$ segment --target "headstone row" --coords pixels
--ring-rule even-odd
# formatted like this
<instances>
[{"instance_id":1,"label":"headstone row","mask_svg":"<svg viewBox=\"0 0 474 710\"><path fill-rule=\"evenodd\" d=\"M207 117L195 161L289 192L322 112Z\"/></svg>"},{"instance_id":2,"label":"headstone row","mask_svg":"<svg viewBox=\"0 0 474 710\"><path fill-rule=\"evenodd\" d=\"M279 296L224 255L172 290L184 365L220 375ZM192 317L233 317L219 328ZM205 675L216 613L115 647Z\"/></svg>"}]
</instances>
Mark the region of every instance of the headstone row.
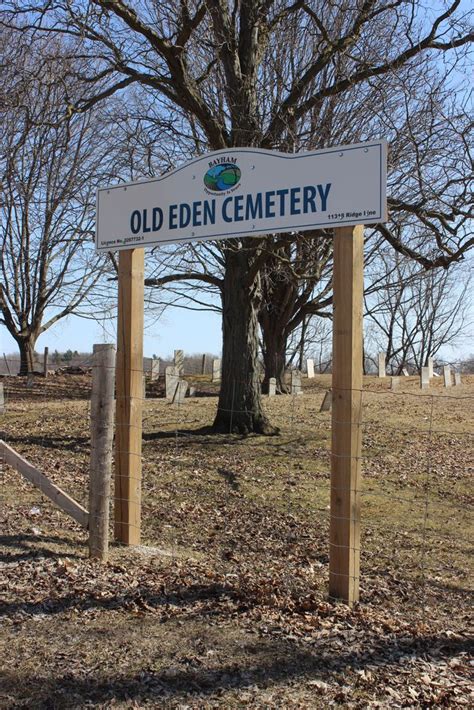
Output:
<instances>
[{"instance_id":1,"label":"headstone row","mask_svg":"<svg viewBox=\"0 0 474 710\"><path fill-rule=\"evenodd\" d=\"M178 349L174 350L173 367L178 371L181 376L184 372L184 350ZM158 379L160 372L160 358L152 358L151 365L150 379L154 380ZM213 381L219 381L221 378L221 359L214 359L212 363ZM206 373L208 358L206 354L203 353L201 363L201 374L203 375Z\"/></svg>"},{"instance_id":2,"label":"headstone row","mask_svg":"<svg viewBox=\"0 0 474 710\"><path fill-rule=\"evenodd\" d=\"M457 370L453 372L451 369L451 366L447 365L443 367L443 371L444 383L445 387L451 387L453 383L452 376L454 376L454 386L458 386L462 384L461 377L461 373Z\"/></svg>"},{"instance_id":3,"label":"headstone row","mask_svg":"<svg viewBox=\"0 0 474 710\"><path fill-rule=\"evenodd\" d=\"M450 365L445 365L443 368L443 374L444 386L449 389L453 384L453 374L454 376L454 385L459 386L461 383L461 373L457 371L453 372ZM432 358L428 358L428 366L422 367L421 372L420 383L422 389L427 389L429 386L431 377L440 376L433 371L433 362Z\"/></svg>"}]
</instances>

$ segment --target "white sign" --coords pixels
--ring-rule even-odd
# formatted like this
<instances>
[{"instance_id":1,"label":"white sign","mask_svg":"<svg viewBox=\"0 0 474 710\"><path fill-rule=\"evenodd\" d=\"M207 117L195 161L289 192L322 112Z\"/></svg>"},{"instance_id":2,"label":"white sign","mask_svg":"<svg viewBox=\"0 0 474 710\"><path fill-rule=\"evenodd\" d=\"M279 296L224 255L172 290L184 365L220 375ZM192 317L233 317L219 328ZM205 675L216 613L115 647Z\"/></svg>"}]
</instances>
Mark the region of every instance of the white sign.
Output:
<instances>
[{"instance_id":1,"label":"white sign","mask_svg":"<svg viewBox=\"0 0 474 710\"><path fill-rule=\"evenodd\" d=\"M378 141L294 154L248 148L223 150L202 156L159 178L98 189L97 196L96 246L101 252L152 245L247 236L279 232L301 231L333 226L377 223L386 221L386 141Z\"/></svg>"}]
</instances>

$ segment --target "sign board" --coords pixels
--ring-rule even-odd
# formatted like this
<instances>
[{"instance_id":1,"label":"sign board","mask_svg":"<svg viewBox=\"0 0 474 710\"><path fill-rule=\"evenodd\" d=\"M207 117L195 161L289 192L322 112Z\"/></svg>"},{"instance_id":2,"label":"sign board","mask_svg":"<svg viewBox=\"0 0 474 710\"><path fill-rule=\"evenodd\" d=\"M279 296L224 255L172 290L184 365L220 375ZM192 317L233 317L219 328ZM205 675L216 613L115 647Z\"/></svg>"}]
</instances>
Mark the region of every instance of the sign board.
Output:
<instances>
[{"instance_id":1,"label":"sign board","mask_svg":"<svg viewBox=\"0 0 474 710\"><path fill-rule=\"evenodd\" d=\"M96 247L100 251L111 251L163 244L238 237L281 232L302 231L334 226L378 223L386 221L386 141L377 141L293 154L249 148L222 150L202 156L158 178L99 189L97 195Z\"/></svg>"}]
</instances>

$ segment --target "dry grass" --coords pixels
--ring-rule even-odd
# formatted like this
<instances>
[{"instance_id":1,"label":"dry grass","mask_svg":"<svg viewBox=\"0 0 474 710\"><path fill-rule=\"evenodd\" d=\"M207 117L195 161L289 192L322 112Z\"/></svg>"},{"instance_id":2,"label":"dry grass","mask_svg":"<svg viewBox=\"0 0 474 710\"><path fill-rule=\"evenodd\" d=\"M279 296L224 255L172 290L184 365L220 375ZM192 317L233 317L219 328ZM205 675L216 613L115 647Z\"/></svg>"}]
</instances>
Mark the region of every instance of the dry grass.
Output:
<instances>
[{"instance_id":1,"label":"dry grass","mask_svg":"<svg viewBox=\"0 0 474 710\"><path fill-rule=\"evenodd\" d=\"M197 432L211 422L218 399L210 395L188 400L178 408L158 399L146 399L144 416L143 549L112 548L110 563L102 566L86 559L85 534L11 470L3 470L0 553L3 570L0 597L4 644L0 706L8 708L188 708L467 707L473 699L469 697L469 619L471 595L469 557L472 535L472 480L474 377L460 387L445 391L439 381L427 392L420 392L415 378L405 378L398 393L388 391L388 380L365 379L364 387L362 587L360 604L353 609L327 601L330 415L318 411L330 378L323 376L305 384L305 396L266 399L271 420L282 428L280 437L209 436ZM82 502L87 502L88 432L88 377L38 380L29 391L5 382L11 394L2 427L8 442ZM212 388L200 378L197 387L211 395Z\"/></svg>"}]
</instances>

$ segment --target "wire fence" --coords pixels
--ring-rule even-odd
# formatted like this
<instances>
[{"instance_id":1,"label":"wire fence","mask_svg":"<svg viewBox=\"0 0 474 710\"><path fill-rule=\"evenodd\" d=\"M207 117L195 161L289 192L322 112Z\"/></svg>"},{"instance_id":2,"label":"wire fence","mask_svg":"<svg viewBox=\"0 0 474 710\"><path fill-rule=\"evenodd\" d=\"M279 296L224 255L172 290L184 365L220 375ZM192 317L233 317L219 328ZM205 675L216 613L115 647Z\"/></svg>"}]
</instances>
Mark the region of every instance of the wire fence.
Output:
<instances>
[{"instance_id":1,"label":"wire fence","mask_svg":"<svg viewBox=\"0 0 474 710\"><path fill-rule=\"evenodd\" d=\"M46 371L50 374L58 373L73 374L73 370L84 370L86 374L91 371L93 364L93 354L71 354L66 356L62 354L48 353ZM217 355L210 353L194 354L190 355L183 353L181 363L183 373L188 376L205 375L212 375L214 361L219 360ZM143 357L143 371L145 375L154 376L164 376L167 367L176 365L176 358L170 357ZM466 374L473 373L474 367L474 360L470 359L458 360L437 359L433 368L439 372L435 374L441 376L443 367L447 364L455 371ZM21 360L19 356L3 353L0 359L0 376L17 376L20 370ZM308 373L308 361L312 362L316 374L331 374L332 358L328 356L324 357L314 356L305 358L303 368L304 373ZM44 354L35 353L33 370L38 374L43 374L45 369ZM386 376L396 375L396 371L404 369L388 364ZM416 366L408 362L406 366L410 376L414 376L418 374ZM368 375L376 374L375 358L371 358L370 363L372 370ZM288 372L297 367L288 365ZM260 366L263 371L264 364L262 359Z\"/></svg>"},{"instance_id":2,"label":"wire fence","mask_svg":"<svg viewBox=\"0 0 474 710\"><path fill-rule=\"evenodd\" d=\"M93 365L93 354L72 354L66 355L62 354L48 353L46 360L46 372L50 375L57 374L81 374L79 370L84 370L84 374L90 373ZM213 361L219 358L215 355L208 353L192 355L183 355L182 365L186 374L191 375L212 375ZM166 367L175 365L175 359L171 357L143 357L143 372L147 375L164 375ZM3 353L0 359L0 376L16 376L20 373L21 361L20 356ZM33 364L33 373L43 375L45 370L45 355L40 353L35 353Z\"/></svg>"},{"instance_id":3,"label":"wire fence","mask_svg":"<svg viewBox=\"0 0 474 710\"><path fill-rule=\"evenodd\" d=\"M124 477L132 495L116 495L120 474L115 476L114 506L137 501L130 518L121 524L142 530L142 545L157 548L176 561L198 554L244 596L263 596L269 604L293 604L296 609L327 597L331 512L331 461L338 455L331 451L331 412L320 412L322 400L332 381L329 375L289 383L290 395L263 396L263 412L280 431L278 437L244 436L232 433L233 424L247 410L224 406L230 431L215 435L210 428L219 412L219 383L187 373L187 397L175 396L165 400L165 379L145 377L145 387L134 399L143 411L142 452L125 447L114 455L137 455L143 467L142 475ZM472 486L474 443L474 377L464 376L460 385L446 388L441 378L431 382L429 389L421 390L418 378L402 378L398 389L390 390L390 378L365 378L360 395L360 420L340 424L355 426L362 443L360 455L350 457L362 466L362 483L349 490L355 503L349 517L339 516L338 521L361 527L361 534L347 550L348 555L361 555L361 599L392 604L399 614L413 614L424 622L451 613L453 603L470 592L473 499ZM87 373L55 382L55 378L5 378L3 385L5 401L1 437L85 508L89 507L90 412L91 378ZM61 533L72 551L84 536L77 523L56 510L43 495L4 464L2 468L2 508L8 531L17 538L36 539ZM245 383L234 380L233 391ZM358 584L360 574L355 570L352 578Z\"/></svg>"}]
</instances>

